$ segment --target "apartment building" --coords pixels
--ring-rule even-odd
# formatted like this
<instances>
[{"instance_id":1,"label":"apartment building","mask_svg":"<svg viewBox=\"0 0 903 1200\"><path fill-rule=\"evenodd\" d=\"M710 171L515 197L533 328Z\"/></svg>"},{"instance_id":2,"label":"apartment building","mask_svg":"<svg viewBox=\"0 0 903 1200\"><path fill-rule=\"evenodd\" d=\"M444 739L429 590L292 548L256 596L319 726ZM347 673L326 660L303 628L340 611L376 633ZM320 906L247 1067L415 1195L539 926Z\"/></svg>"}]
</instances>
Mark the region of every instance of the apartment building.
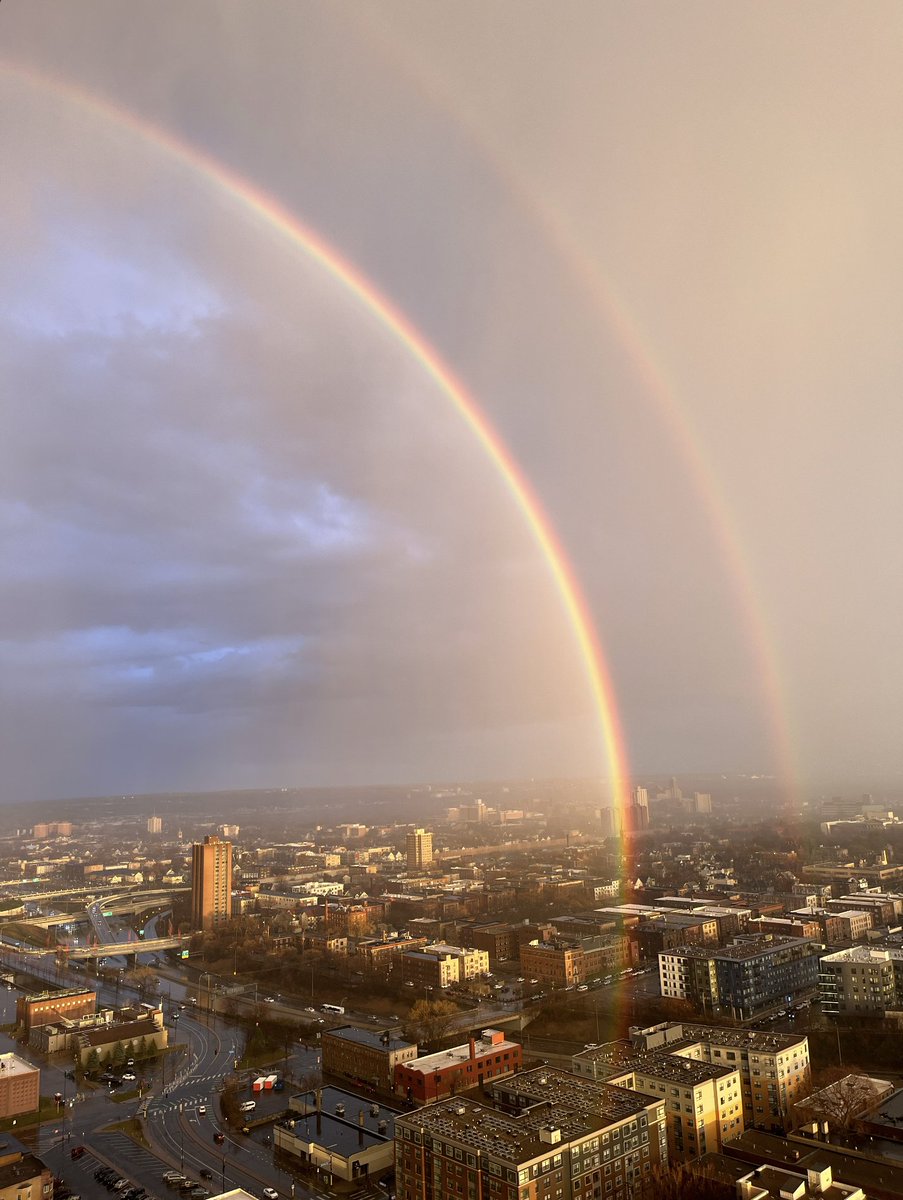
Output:
<instances>
[{"instance_id":1,"label":"apartment building","mask_svg":"<svg viewBox=\"0 0 903 1200\"><path fill-rule=\"evenodd\" d=\"M556 939L546 942L531 942L520 946L520 964L524 976L537 979L548 987L567 987L620 971L631 963L630 942L627 936L618 933L575 939Z\"/></svg>"},{"instance_id":2,"label":"apartment building","mask_svg":"<svg viewBox=\"0 0 903 1200\"><path fill-rule=\"evenodd\" d=\"M648 1097L558 1071L542 1068L505 1078L492 1087L492 1106L456 1098L440 1101L395 1120L396 1193L399 1200L601 1200L653 1200L655 1169L668 1163L664 1104Z\"/></svg>"},{"instance_id":3,"label":"apartment building","mask_svg":"<svg viewBox=\"0 0 903 1200\"><path fill-rule=\"evenodd\" d=\"M874 916L872 911L855 908L851 908L840 911L832 911L832 916L837 932L838 940L845 942L853 942L864 941L870 931L874 926Z\"/></svg>"},{"instance_id":4,"label":"apartment building","mask_svg":"<svg viewBox=\"0 0 903 1200\"><path fill-rule=\"evenodd\" d=\"M0 1057L0 1118L9 1118L36 1111L40 1105L40 1069L13 1053L2 1053Z\"/></svg>"},{"instance_id":5,"label":"apartment building","mask_svg":"<svg viewBox=\"0 0 903 1200\"><path fill-rule=\"evenodd\" d=\"M664 1048L672 1053L737 1068L741 1078L745 1126L776 1130L788 1129L796 1102L810 1093L811 1073L808 1038L792 1034L759 1033L728 1027L716 1027L687 1023L664 1023L645 1029L632 1028L630 1032L632 1045L647 1052Z\"/></svg>"},{"instance_id":6,"label":"apartment building","mask_svg":"<svg viewBox=\"0 0 903 1200\"><path fill-rule=\"evenodd\" d=\"M210 930L219 924L229 920L232 914L232 844L214 835L207 835L202 843L195 843L192 848L192 925L195 930Z\"/></svg>"},{"instance_id":7,"label":"apartment building","mask_svg":"<svg viewBox=\"0 0 903 1200\"><path fill-rule=\"evenodd\" d=\"M406 859L408 871L413 872L419 871L431 864L433 860L433 837L432 833L422 828L418 828L406 834Z\"/></svg>"},{"instance_id":8,"label":"apartment building","mask_svg":"<svg viewBox=\"0 0 903 1200\"><path fill-rule=\"evenodd\" d=\"M770 934L783 937L799 938L809 940L821 940L822 936L821 924L816 918L802 919L790 916L780 917L760 917L752 919L749 924L749 932L759 934Z\"/></svg>"},{"instance_id":9,"label":"apartment building","mask_svg":"<svg viewBox=\"0 0 903 1200\"><path fill-rule=\"evenodd\" d=\"M380 938L376 937L362 938L357 943L355 949L356 954L361 957L368 969L376 970L387 966L407 950L422 948L428 944L430 939L426 937L415 937L404 935L397 935L393 937Z\"/></svg>"},{"instance_id":10,"label":"apartment building","mask_svg":"<svg viewBox=\"0 0 903 1200\"><path fill-rule=\"evenodd\" d=\"M665 1104L670 1158L672 1162L686 1162L707 1153L720 1151L722 1144L743 1132L744 1124L741 1078L736 1065L718 1064L662 1051L649 1053L637 1048L628 1041L618 1041L583 1051L572 1058L572 1069L577 1075L602 1081L658 1098Z\"/></svg>"},{"instance_id":11,"label":"apartment building","mask_svg":"<svg viewBox=\"0 0 903 1200\"><path fill-rule=\"evenodd\" d=\"M418 1047L387 1032L379 1033L350 1026L323 1031L321 1039L323 1073L344 1078L360 1086L371 1086L379 1090L393 1090L396 1067L417 1059Z\"/></svg>"},{"instance_id":12,"label":"apartment building","mask_svg":"<svg viewBox=\"0 0 903 1200\"><path fill-rule=\"evenodd\" d=\"M489 953L475 948L464 948L441 944L430 944L418 949L406 950L401 956L403 982L415 987L444 989L454 984L474 979L489 972Z\"/></svg>"},{"instance_id":13,"label":"apartment building","mask_svg":"<svg viewBox=\"0 0 903 1200\"><path fill-rule=\"evenodd\" d=\"M677 1058L705 1063L739 1074L743 1127L730 1124L737 1115L729 1110L737 1103L726 1079L723 1090L719 1084L718 1097L707 1089L703 1078L690 1102L697 1110L702 1103L707 1146L720 1137L735 1138L744 1126L780 1132L790 1127L795 1105L812 1091L808 1039L790 1034L752 1033L743 1030L682 1023L666 1023L645 1029L631 1028L630 1051L624 1043L614 1043L582 1052L574 1057L573 1068L578 1074L620 1082L627 1077L611 1073L637 1067L637 1078L655 1086L654 1094L660 1094L663 1082L668 1089L679 1085L661 1078L664 1069L657 1060ZM683 1127L683 1151L692 1145L689 1127ZM678 1137L676 1129L673 1136L676 1145Z\"/></svg>"},{"instance_id":14,"label":"apartment building","mask_svg":"<svg viewBox=\"0 0 903 1200\"><path fill-rule=\"evenodd\" d=\"M471 924L467 929L466 936L472 945L487 952L489 956L490 964L517 959L519 954L520 940L519 927L504 923Z\"/></svg>"},{"instance_id":15,"label":"apartment building","mask_svg":"<svg viewBox=\"0 0 903 1200\"><path fill-rule=\"evenodd\" d=\"M687 913L662 913L640 922L632 932L632 939L636 945L641 959L647 961L654 961L660 952L687 945L716 946L720 943L717 921Z\"/></svg>"},{"instance_id":16,"label":"apartment building","mask_svg":"<svg viewBox=\"0 0 903 1200\"><path fill-rule=\"evenodd\" d=\"M903 949L858 945L825 956L821 959L819 975L819 994L823 1013L828 1016L855 1015L884 1017L888 1011L899 1011L903 1006Z\"/></svg>"},{"instance_id":17,"label":"apartment building","mask_svg":"<svg viewBox=\"0 0 903 1200\"><path fill-rule=\"evenodd\" d=\"M738 940L729 946L714 950L703 947L683 947L658 954L661 992L664 997L687 1000L705 1009L729 1011L736 1019L746 1021L814 992L818 983L819 945L805 940L765 936Z\"/></svg>"},{"instance_id":18,"label":"apartment building","mask_svg":"<svg viewBox=\"0 0 903 1200\"><path fill-rule=\"evenodd\" d=\"M507 1041L503 1032L487 1028L478 1039L471 1038L467 1043L401 1063L395 1070L394 1087L397 1094L418 1104L432 1103L520 1069L522 1065L522 1047L520 1043Z\"/></svg>"},{"instance_id":19,"label":"apartment building","mask_svg":"<svg viewBox=\"0 0 903 1200\"><path fill-rule=\"evenodd\" d=\"M900 922L903 917L903 895L895 892L891 893L873 890L867 892L844 896L826 901L826 908L832 911L841 912L856 909L872 912L875 926L887 926Z\"/></svg>"}]
</instances>

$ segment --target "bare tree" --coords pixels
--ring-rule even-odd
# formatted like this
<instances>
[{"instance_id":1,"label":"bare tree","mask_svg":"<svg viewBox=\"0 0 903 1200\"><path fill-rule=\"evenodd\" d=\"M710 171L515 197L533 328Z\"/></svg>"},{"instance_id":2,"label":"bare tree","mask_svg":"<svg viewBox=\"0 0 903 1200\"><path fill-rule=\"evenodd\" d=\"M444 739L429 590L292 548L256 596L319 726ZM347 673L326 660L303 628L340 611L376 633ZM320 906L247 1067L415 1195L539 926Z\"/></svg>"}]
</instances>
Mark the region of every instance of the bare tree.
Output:
<instances>
[{"instance_id":1,"label":"bare tree","mask_svg":"<svg viewBox=\"0 0 903 1200\"><path fill-rule=\"evenodd\" d=\"M795 1106L798 1123L817 1122L827 1122L830 1128L836 1130L847 1130L862 1113L880 1098L881 1092L874 1081L864 1072L842 1068L829 1068L822 1072L819 1079L820 1087L808 1097L797 1102Z\"/></svg>"}]
</instances>

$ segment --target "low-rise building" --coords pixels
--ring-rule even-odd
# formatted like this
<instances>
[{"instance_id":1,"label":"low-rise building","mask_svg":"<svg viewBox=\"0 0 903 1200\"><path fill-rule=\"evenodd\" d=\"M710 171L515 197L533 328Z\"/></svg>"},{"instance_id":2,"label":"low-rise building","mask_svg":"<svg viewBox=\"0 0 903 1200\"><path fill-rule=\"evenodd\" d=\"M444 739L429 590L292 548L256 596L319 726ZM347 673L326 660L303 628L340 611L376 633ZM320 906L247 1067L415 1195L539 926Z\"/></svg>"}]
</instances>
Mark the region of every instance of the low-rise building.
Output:
<instances>
[{"instance_id":1,"label":"low-rise building","mask_svg":"<svg viewBox=\"0 0 903 1200\"><path fill-rule=\"evenodd\" d=\"M841 911L832 911L833 920L839 931L839 939L845 942L856 942L864 940L874 925L873 911L851 908Z\"/></svg>"},{"instance_id":2,"label":"low-rise building","mask_svg":"<svg viewBox=\"0 0 903 1200\"><path fill-rule=\"evenodd\" d=\"M478 1040L471 1038L467 1043L407 1061L395 1067L395 1090L398 1095L419 1104L428 1104L518 1070L522 1067L522 1047L520 1043L507 1041L502 1031L486 1029Z\"/></svg>"},{"instance_id":3,"label":"low-rise building","mask_svg":"<svg viewBox=\"0 0 903 1200\"><path fill-rule=\"evenodd\" d=\"M752 919L749 924L750 933L767 934L811 940L821 940L822 934L821 923L816 919L807 919L803 920L790 916L782 917L760 917Z\"/></svg>"},{"instance_id":4,"label":"low-rise building","mask_svg":"<svg viewBox=\"0 0 903 1200\"><path fill-rule=\"evenodd\" d=\"M453 984L468 981L489 972L489 956L486 951L473 948L464 948L442 944L430 944L420 948L404 952L401 957L403 983L411 983L415 987L445 989Z\"/></svg>"},{"instance_id":5,"label":"low-rise building","mask_svg":"<svg viewBox=\"0 0 903 1200\"><path fill-rule=\"evenodd\" d=\"M393 1090L396 1067L417 1059L418 1045L395 1037L388 1032L378 1033L351 1026L344 1026L323 1032L321 1040L322 1056L322 1067L324 1074L339 1076L359 1085L371 1086L379 1090Z\"/></svg>"},{"instance_id":6,"label":"low-rise building","mask_svg":"<svg viewBox=\"0 0 903 1200\"><path fill-rule=\"evenodd\" d=\"M376 937L362 938L357 942L355 950L369 969L378 969L387 965L408 950L422 948L431 940L427 937L416 937L405 934L398 934L392 937Z\"/></svg>"},{"instance_id":7,"label":"low-rise building","mask_svg":"<svg viewBox=\"0 0 903 1200\"><path fill-rule=\"evenodd\" d=\"M630 942L627 936L620 934L604 934L585 938L565 939L560 938L542 942L534 941L520 946L520 963L524 975L533 978L550 987L567 987L620 971L631 963Z\"/></svg>"},{"instance_id":8,"label":"low-rise building","mask_svg":"<svg viewBox=\"0 0 903 1200\"><path fill-rule=\"evenodd\" d=\"M780 1167L762 1165L737 1180L737 1200L816 1200L867 1200L861 1187L836 1182L832 1176L832 1168L828 1165L815 1165L803 1174Z\"/></svg>"},{"instance_id":9,"label":"low-rise building","mask_svg":"<svg viewBox=\"0 0 903 1200\"><path fill-rule=\"evenodd\" d=\"M396 1113L385 1106L333 1087L324 1088L293 1096L289 1100L290 1117L276 1123L274 1130L274 1149L296 1159L306 1167L317 1169L327 1187L336 1179L365 1182L391 1167L394 1159L394 1124Z\"/></svg>"},{"instance_id":10,"label":"low-rise building","mask_svg":"<svg viewBox=\"0 0 903 1200\"><path fill-rule=\"evenodd\" d=\"M51 1200L53 1193L53 1176L49 1167L10 1134L4 1134L0 1142L0 1200Z\"/></svg>"},{"instance_id":11,"label":"low-rise building","mask_svg":"<svg viewBox=\"0 0 903 1200\"><path fill-rule=\"evenodd\" d=\"M82 1067L87 1067L94 1053L100 1062L113 1058L119 1045L128 1053L135 1054L141 1052L142 1043L145 1050L157 1051L167 1048L169 1031L165 1028L162 1009L146 1005L142 1005L132 1009L124 1009L117 1013L114 1020L79 1029L73 1036L74 1047Z\"/></svg>"},{"instance_id":12,"label":"low-rise building","mask_svg":"<svg viewBox=\"0 0 903 1200\"><path fill-rule=\"evenodd\" d=\"M95 1012L96 1006L96 991L86 988L49 990L42 993L21 996L17 999L16 1010L17 1024L27 1039L33 1028L44 1024L56 1022L62 1018L73 1019Z\"/></svg>"}]
</instances>

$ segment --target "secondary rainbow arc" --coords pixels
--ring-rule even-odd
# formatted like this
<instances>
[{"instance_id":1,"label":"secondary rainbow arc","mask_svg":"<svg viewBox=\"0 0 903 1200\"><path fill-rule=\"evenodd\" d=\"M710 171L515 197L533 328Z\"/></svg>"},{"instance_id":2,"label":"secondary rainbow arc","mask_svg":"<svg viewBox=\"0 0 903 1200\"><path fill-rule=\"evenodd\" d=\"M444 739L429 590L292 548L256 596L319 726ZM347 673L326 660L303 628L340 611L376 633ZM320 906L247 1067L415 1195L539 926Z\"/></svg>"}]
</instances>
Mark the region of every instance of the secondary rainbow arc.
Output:
<instances>
[{"instance_id":1,"label":"secondary rainbow arc","mask_svg":"<svg viewBox=\"0 0 903 1200\"><path fill-rule=\"evenodd\" d=\"M587 603L573 569L550 520L524 472L480 405L411 321L362 272L279 201L212 156L132 112L68 82L13 63L0 61L0 72L76 106L83 112L111 123L158 150L231 197L244 210L291 243L309 259L320 266L349 293L407 350L453 405L496 470L527 523L554 582L583 663L597 715L605 761L614 806L623 810L627 802L628 758L611 673Z\"/></svg>"}]
</instances>

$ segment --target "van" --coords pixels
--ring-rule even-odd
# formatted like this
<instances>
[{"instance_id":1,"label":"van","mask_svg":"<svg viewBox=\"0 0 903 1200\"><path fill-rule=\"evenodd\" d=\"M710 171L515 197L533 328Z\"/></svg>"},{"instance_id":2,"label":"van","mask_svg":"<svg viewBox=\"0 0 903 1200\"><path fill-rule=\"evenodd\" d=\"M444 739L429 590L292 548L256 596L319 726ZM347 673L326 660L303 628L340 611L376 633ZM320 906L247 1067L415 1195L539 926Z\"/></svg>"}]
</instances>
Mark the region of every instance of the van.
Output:
<instances>
[{"instance_id":1,"label":"van","mask_svg":"<svg viewBox=\"0 0 903 1200\"><path fill-rule=\"evenodd\" d=\"M256 1102L252 1100L246 1100L239 1105L239 1111L243 1113L248 1112L253 1112L256 1108Z\"/></svg>"}]
</instances>

